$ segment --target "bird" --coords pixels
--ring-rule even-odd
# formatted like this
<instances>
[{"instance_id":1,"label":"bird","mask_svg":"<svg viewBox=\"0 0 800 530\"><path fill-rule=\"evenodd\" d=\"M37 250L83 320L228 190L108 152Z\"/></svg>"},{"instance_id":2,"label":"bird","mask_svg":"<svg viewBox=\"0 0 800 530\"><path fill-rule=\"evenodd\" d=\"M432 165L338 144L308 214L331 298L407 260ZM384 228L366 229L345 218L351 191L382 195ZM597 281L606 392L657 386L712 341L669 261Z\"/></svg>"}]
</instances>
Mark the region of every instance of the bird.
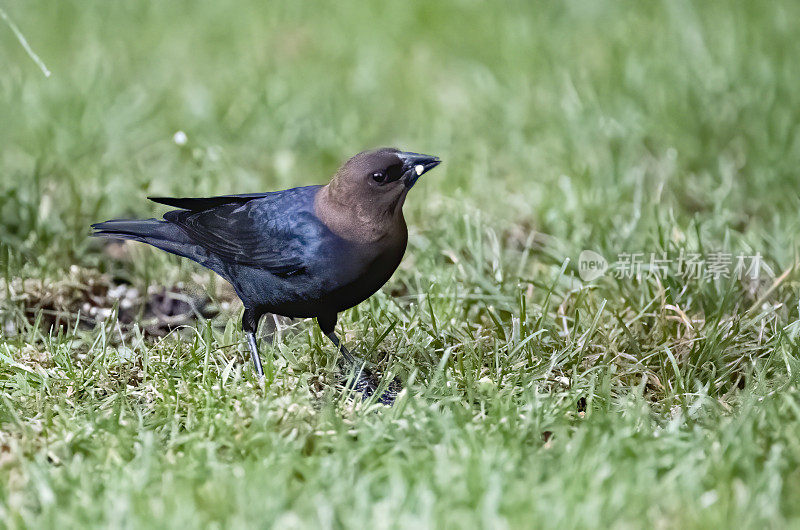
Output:
<instances>
[{"instance_id":1,"label":"bird","mask_svg":"<svg viewBox=\"0 0 800 530\"><path fill-rule=\"evenodd\" d=\"M353 368L359 365L360 359L352 355L335 333L338 314L366 300L387 282L399 265L407 247L408 232L402 209L408 193L421 176L441 163L438 157L386 147L359 153L347 160L325 185L310 185L277 191L197 198L185 197L147 197L152 201L175 208L165 213L162 219L116 219L93 224L91 236L138 241L194 261L216 273L231 284L244 306L241 321L256 374L264 378L256 332L261 317L268 313L294 318L315 318L321 330L338 350L339 358ZM355 388L368 396L377 388L367 379L357 375ZM393 396L379 396L379 401L391 403Z\"/></svg>"}]
</instances>

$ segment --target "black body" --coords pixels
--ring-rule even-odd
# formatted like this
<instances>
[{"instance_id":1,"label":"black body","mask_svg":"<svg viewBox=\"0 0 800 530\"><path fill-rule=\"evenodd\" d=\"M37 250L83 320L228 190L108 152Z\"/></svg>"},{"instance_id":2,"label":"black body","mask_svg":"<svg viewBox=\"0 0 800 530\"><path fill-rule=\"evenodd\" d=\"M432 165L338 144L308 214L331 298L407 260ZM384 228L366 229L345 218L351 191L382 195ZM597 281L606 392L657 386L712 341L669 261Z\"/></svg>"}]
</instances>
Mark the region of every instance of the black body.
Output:
<instances>
[{"instance_id":1,"label":"black body","mask_svg":"<svg viewBox=\"0 0 800 530\"><path fill-rule=\"evenodd\" d=\"M166 213L163 220L116 220L92 225L98 235L136 240L193 260L217 273L232 284L254 322L245 322L245 327L253 330L264 312L290 317L316 317L324 333L333 332L337 313L358 304L376 292L389 278L399 264L405 249L406 237L398 247L395 241L365 244L347 241L330 231L314 214L314 198L321 186L307 186L269 193L225 196L206 198L151 198L157 202L181 208Z\"/></svg>"}]
</instances>

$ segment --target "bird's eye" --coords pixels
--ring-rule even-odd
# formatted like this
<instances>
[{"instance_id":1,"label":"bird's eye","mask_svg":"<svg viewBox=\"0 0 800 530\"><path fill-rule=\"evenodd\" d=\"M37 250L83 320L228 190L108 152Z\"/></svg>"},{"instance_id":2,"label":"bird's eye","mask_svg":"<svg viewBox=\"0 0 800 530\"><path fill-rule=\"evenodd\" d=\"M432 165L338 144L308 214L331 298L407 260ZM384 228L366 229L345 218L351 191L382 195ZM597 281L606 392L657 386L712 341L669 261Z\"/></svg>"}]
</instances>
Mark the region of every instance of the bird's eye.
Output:
<instances>
[{"instance_id":1,"label":"bird's eye","mask_svg":"<svg viewBox=\"0 0 800 530\"><path fill-rule=\"evenodd\" d=\"M381 183L383 182L385 178L385 174L382 172L376 172L372 174L372 179L376 182Z\"/></svg>"}]
</instances>

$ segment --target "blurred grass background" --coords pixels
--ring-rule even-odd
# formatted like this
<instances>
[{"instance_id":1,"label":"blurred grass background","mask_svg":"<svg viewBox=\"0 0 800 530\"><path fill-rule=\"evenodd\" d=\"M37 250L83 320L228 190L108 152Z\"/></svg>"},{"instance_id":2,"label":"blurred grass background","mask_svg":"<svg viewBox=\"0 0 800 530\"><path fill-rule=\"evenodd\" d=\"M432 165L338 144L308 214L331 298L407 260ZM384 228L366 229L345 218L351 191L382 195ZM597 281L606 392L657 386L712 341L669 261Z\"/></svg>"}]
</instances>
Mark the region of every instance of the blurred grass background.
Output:
<instances>
[{"instance_id":1,"label":"blurred grass background","mask_svg":"<svg viewBox=\"0 0 800 530\"><path fill-rule=\"evenodd\" d=\"M595 1L482 3L474 1L346 2L76 2L9 1L1 5L53 74L45 79L6 25L0 25L0 259L5 278L4 336L0 341L0 423L0 518L6 526L298 526L461 527L795 526L800 496L797 231L800 152L800 3ZM136 248L131 260L113 260L88 235L88 223L112 217L159 215L144 196L242 193L324 182L344 159L363 149L385 145L439 155L446 162L416 187L405 208L412 235L405 261L386 289L342 318L349 339L414 381L401 406L377 414L334 397L319 405L307 391L329 371L333 354L310 323L299 323L277 348L275 376L266 390L254 386L242 347L223 347L242 338L225 316L198 326L191 341L174 335L157 341L104 326L58 333L25 316L8 294L14 279L40 279L46 287L99 271L141 287L197 282L199 268L168 256ZM620 252L759 252L774 274L761 282L616 279L609 275L589 285L577 280L576 257L587 247L613 261ZM187 134L185 146L172 141L177 131Z\"/></svg>"}]
</instances>

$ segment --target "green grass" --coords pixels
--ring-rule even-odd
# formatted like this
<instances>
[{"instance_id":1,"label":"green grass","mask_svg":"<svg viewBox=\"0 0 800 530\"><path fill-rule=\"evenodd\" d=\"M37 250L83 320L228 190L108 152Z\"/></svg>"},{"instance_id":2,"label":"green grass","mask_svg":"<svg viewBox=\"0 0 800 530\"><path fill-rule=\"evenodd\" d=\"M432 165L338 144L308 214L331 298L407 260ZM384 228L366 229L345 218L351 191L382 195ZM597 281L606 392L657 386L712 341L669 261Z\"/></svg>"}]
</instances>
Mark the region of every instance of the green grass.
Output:
<instances>
[{"instance_id":1,"label":"green grass","mask_svg":"<svg viewBox=\"0 0 800 530\"><path fill-rule=\"evenodd\" d=\"M9 2L2 6L53 74L46 79L7 25L0 23L0 312L0 527L467 527L764 528L800 527L800 334L798 257L800 138L800 4L793 2L528 2L416 1L369 5L360 2L120 3L116 2ZM403 264L383 291L340 317L350 347L403 377L408 389L393 409L354 401L332 388L334 352L311 321L294 322L262 356L275 352L271 377L262 388L252 376L235 306L160 339L113 321L77 327L78 311L96 285L127 283L140 290L180 284L227 301L223 284L190 263L137 246L117 260L88 235L88 223L112 217L159 215L144 196L242 193L324 182L343 158L380 144L440 155L446 163L420 181L405 205L411 238ZM583 249L593 249L613 262L621 252L760 254L772 272L757 279L692 280L671 271L663 277L579 279L577 257ZM65 326L49 328L51 309L63 308ZM171 139L181 129L189 139L182 147Z\"/></svg>"}]
</instances>

